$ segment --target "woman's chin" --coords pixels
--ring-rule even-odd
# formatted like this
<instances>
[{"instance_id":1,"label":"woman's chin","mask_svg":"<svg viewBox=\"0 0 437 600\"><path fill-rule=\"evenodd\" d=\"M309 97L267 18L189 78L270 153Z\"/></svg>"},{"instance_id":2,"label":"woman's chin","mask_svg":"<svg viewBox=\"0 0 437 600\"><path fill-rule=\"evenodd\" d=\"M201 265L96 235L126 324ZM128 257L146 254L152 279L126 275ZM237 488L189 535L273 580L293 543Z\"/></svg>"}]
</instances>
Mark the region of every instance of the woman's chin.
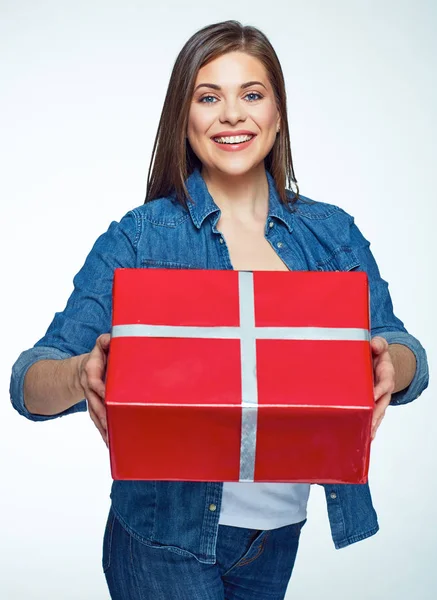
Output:
<instances>
[{"instance_id":1,"label":"woman's chin","mask_svg":"<svg viewBox=\"0 0 437 600\"><path fill-rule=\"evenodd\" d=\"M251 160L250 164L247 160L239 160L233 157L233 160L229 160L218 163L212 164L208 167L212 170L221 173L225 175L237 177L246 175L260 168L260 164L254 163ZM262 160L261 165L264 169L264 163Z\"/></svg>"}]
</instances>

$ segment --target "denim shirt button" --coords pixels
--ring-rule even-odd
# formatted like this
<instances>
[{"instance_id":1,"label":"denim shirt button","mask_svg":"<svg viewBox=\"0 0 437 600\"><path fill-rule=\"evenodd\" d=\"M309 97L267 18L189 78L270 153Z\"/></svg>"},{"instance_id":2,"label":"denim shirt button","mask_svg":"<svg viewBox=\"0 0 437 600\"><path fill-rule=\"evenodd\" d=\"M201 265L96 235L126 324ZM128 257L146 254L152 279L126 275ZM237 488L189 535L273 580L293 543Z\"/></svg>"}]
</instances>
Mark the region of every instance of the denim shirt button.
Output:
<instances>
[{"instance_id":1,"label":"denim shirt button","mask_svg":"<svg viewBox=\"0 0 437 600\"><path fill-rule=\"evenodd\" d=\"M333 491L330 495L331 500L332 499L336 499L337 498L337 494L334 492Z\"/></svg>"},{"instance_id":2,"label":"denim shirt button","mask_svg":"<svg viewBox=\"0 0 437 600\"><path fill-rule=\"evenodd\" d=\"M223 238L221 236L220 241L220 243L223 244L224 242Z\"/></svg>"},{"instance_id":3,"label":"denim shirt button","mask_svg":"<svg viewBox=\"0 0 437 600\"><path fill-rule=\"evenodd\" d=\"M272 228L274 225L273 221L270 221L269 223L269 227Z\"/></svg>"},{"instance_id":4,"label":"denim shirt button","mask_svg":"<svg viewBox=\"0 0 437 600\"><path fill-rule=\"evenodd\" d=\"M209 510L213 512L217 509L217 506L214 504L210 504L209 506Z\"/></svg>"},{"instance_id":5,"label":"denim shirt button","mask_svg":"<svg viewBox=\"0 0 437 600\"><path fill-rule=\"evenodd\" d=\"M283 247L283 243L282 242L278 242L277 245L278 248L282 248Z\"/></svg>"}]
</instances>

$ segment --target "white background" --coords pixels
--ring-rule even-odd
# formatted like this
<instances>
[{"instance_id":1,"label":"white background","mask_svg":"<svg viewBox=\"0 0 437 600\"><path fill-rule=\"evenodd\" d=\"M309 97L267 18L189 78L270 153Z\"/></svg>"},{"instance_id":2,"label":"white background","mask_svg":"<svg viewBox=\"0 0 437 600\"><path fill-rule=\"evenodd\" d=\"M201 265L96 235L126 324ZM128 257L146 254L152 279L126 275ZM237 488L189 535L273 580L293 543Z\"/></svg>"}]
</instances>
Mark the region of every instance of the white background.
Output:
<instances>
[{"instance_id":1,"label":"white background","mask_svg":"<svg viewBox=\"0 0 437 600\"><path fill-rule=\"evenodd\" d=\"M287 85L295 169L302 193L317 200L337 204L355 216L358 225L369 240L384 278L388 279L396 313L426 348L431 368L436 356L435 295L436 221L435 167L436 149L437 2L430 0L314 0L189 2L169 1L0 1L1 106L0 111L2 306L1 428L0 451L2 457L0 563L0 596L6 600L103 600L109 597L100 565L103 530L109 505L110 477L107 451L87 413L43 423L28 422L12 409L8 397L10 369L20 351L33 345L44 333L56 310L62 310L72 287L72 279L98 235L144 199L147 167L170 72L180 47L200 26L232 18L259 27L269 36L281 61ZM389 409L372 448L370 482L382 529L376 536L337 552L331 542L323 489L313 485L308 518L287 599L425 600L437 597L436 455L436 401L432 384L416 403Z\"/></svg>"}]
</instances>

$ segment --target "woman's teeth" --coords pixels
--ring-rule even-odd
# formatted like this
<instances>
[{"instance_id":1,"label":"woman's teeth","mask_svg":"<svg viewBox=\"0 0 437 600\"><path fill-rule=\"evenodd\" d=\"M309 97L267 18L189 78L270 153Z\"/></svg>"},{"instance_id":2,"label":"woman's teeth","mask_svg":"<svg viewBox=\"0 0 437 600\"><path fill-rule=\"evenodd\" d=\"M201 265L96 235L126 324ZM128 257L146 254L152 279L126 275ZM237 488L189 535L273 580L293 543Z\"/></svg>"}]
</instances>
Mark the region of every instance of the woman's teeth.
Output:
<instances>
[{"instance_id":1,"label":"woman's teeth","mask_svg":"<svg viewBox=\"0 0 437 600\"><path fill-rule=\"evenodd\" d=\"M248 141L254 137L253 135L242 135L238 136L222 137L213 138L216 142L225 144L229 144L240 143Z\"/></svg>"}]
</instances>

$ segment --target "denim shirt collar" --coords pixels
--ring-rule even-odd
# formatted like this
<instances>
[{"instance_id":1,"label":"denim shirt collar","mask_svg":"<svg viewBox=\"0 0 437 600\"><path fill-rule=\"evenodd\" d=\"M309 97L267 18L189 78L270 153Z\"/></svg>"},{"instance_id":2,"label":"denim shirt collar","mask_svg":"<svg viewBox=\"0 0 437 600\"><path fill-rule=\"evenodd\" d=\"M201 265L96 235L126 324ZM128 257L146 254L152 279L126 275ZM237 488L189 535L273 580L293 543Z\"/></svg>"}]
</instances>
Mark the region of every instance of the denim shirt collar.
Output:
<instances>
[{"instance_id":1,"label":"denim shirt collar","mask_svg":"<svg viewBox=\"0 0 437 600\"><path fill-rule=\"evenodd\" d=\"M197 169L186 179L186 185L193 202L188 201L188 209L194 225L199 229L207 217L213 213L221 211L215 203L199 170ZM291 233L293 229L293 213L285 207L280 198L276 188L275 182L271 174L266 170L269 192L269 200L268 221L271 217L275 217L283 222Z\"/></svg>"}]
</instances>

